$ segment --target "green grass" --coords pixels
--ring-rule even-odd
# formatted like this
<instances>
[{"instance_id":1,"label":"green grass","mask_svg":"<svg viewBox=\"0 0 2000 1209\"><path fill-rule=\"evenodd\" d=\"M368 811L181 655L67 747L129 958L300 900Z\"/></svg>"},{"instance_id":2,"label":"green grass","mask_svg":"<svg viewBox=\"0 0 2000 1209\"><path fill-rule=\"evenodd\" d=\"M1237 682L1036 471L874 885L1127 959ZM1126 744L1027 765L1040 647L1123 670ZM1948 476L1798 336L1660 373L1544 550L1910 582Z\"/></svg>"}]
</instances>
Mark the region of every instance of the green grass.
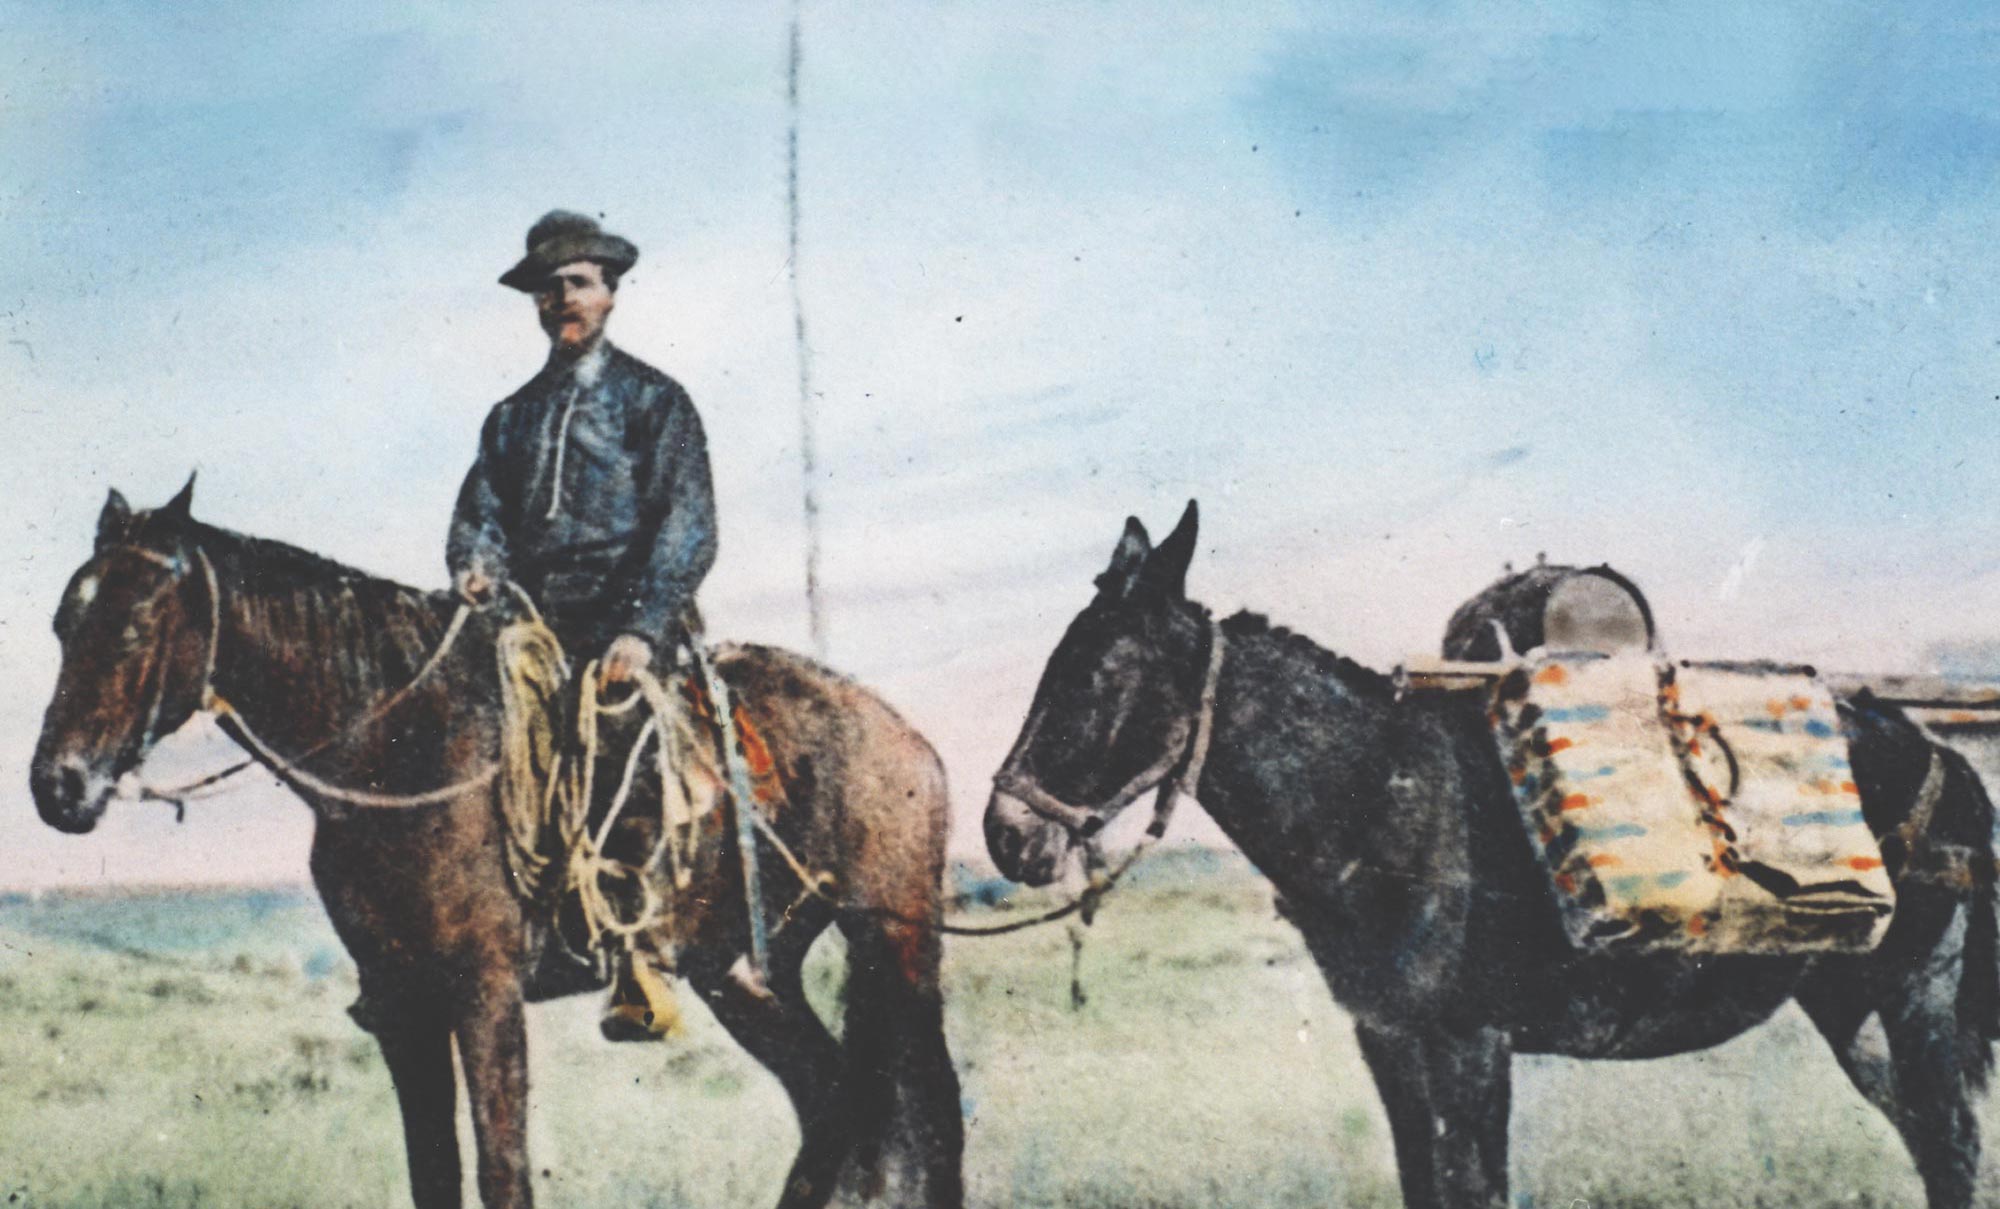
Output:
<instances>
[{"instance_id":1,"label":"green grass","mask_svg":"<svg viewBox=\"0 0 2000 1209\"><path fill-rule=\"evenodd\" d=\"M1085 1008L1069 1007L1069 941L1060 926L986 941L953 940L948 957L949 1026L968 1112L967 1182L975 1206L1397 1206L1387 1129L1347 1025L1261 883L1234 863L1166 858L1110 902L1084 950ZM374 1044L344 1016L355 982L315 901L301 894L227 894L0 900L0 1203L44 1209L391 1206L406 1203L397 1109ZM1921 1206L1921 1189L1893 1133L1848 1087L1803 1018L1788 1010L1768 1026L1706 1054L1639 1064L1519 1059L1513 1131L1517 1204L1524 1207ZM782 1093L687 996L691 1032L670 1046L610 1047L595 1037L596 1002L582 998L532 1009L532 1148L541 1200L559 1206L761 1206L773 1202L796 1136ZM811 969L815 1000L829 1007L838 993L837 954L827 945ZM1983 1203L2000 1204L2000 1181L1988 1176Z\"/></svg>"}]
</instances>

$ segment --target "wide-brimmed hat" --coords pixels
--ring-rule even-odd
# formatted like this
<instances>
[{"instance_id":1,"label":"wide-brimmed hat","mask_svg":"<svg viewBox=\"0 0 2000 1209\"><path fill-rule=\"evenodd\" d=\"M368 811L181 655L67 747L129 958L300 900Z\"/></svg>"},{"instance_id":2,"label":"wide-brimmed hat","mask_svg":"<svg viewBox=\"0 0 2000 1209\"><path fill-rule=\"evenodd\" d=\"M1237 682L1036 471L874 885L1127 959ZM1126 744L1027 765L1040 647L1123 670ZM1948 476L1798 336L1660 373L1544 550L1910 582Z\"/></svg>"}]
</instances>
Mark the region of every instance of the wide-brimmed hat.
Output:
<instances>
[{"instance_id":1,"label":"wide-brimmed hat","mask_svg":"<svg viewBox=\"0 0 2000 1209\"><path fill-rule=\"evenodd\" d=\"M584 214L562 210L552 210L536 222L526 234L527 255L499 278L499 283L521 291L533 293L542 287L554 270L565 264L581 260L597 261L616 274L622 274L636 262L639 254L636 246L624 238L605 232L596 219Z\"/></svg>"}]
</instances>

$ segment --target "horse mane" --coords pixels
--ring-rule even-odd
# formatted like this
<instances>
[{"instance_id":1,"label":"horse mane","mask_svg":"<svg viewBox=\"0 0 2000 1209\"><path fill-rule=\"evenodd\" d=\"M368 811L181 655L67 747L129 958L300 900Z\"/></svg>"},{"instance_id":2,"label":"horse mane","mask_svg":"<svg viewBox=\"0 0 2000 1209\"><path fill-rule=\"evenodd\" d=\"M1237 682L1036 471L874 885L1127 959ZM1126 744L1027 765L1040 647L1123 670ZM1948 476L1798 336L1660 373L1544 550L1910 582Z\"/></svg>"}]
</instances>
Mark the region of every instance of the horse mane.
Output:
<instances>
[{"instance_id":1,"label":"horse mane","mask_svg":"<svg viewBox=\"0 0 2000 1209\"><path fill-rule=\"evenodd\" d=\"M1224 633L1232 640L1261 637L1271 640L1279 649L1340 683L1356 695L1389 698L1394 696L1394 683L1391 678L1352 659L1329 650L1302 634L1288 628L1272 624L1265 615L1245 610L1232 615L1221 623Z\"/></svg>"},{"instance_id":2,"label":"horse mane","mask_svg":"<svg viewBox=\"0 0 2000 1209\"><path fill-rule=\"evenodd\" d=\"M278 648L311 651L325 660L341 690L373 694L402 684L421 666L446 628L451 603L444 594L418 590L285 543L193 522L189 537L213 562L225 605L253 642Z\"/></svg>"}]
</instances>

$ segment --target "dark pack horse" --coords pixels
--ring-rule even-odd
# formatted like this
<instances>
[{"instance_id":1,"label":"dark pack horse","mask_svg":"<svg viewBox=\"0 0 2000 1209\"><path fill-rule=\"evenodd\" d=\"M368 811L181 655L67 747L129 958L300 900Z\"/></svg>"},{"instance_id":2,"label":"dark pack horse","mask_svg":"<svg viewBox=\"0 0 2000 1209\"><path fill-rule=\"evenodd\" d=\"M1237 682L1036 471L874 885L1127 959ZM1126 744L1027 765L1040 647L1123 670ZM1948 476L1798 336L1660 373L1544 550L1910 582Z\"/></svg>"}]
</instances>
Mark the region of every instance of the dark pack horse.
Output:
<instances>
[{"instance_id":1,"label":"dark pack horse","mask_svg":"<svg viewBox=\"0 0 2000 1209\"><path fill-rule=\"evenodd\" d=\"M1865 694L1841 704L1865 815L1898 882L1898 906L1885 942L1866 956L1586 956L1569 946L1519 818L1477 694L1400 695L1393 681L1248 613L1218 621L1183 593L1197 528L1194 505L1156 549L1137 520L1129 521L1096 593L1055 647L985 817L988 848L1005 874L1037 885L1053 879L1109 817L1167 778L1186 781L1209 815L1270 880L1336 999L1351 1015L1392 1131L1405 1203L1413 1209L1506 1207L1511 1054L1554 1053L1585 1058L1644 1058L1714 1046L1763 1021L1790 998L1805 1010L1857 1087L1892 1120L1915 1159L1934 1209L1971 1205L1980 1145L1970 1098L1988 1076L2000 994L1992 870L1993 807L1962 757L1932 744L1906 716Z\"/></svg>"},{"instance_id":2,"label":"dark pack horse","mask_svg":"<svg viewBox=\"0 0 2000 1209\"><path fill-rule=\"evenodd\" d=\"M420 1209L456 1209L461 1203L453 1040L473 1113L479 1195L488 1209L530 1206L524 993L551 929L510 887L493 784L499 691L492 618L474 613L435 670L413 683L443 642L455 602L368 576L294 548L205 526L189 516L193 481L164 508L134 514L115 490L100 515L94 552L71 579L55 621L63 662L32 764L32 792L43 820L66 833L90 832L118 783L160 739L206 708L253 753L300 755L276 769L317 812L310 872L361 979L365 1004L400 1101L413 1197ZM845 911L808 897L767 849L764 910L779 923L770 938L767 996L729 970L749 950L748 918L735 851L710 864L722 881L695 883L708 908L682 950L681 971L733 1037L779 1078L798 1116L802 1142L778 1203L789 1209L849 1200L940 1208L961 1204L962 1106L942 1027L939 924L948 802L940 762L921 736L869 691L804 659L767 647L721 649L716 666L769 748L786 797L776 831L809 869L830 875ZM836 1041L806 1003L799 971L806 949L832 923L842 928L849 951L844 1037ZM422 796L465 786L424 807L357 808L354 794Z\"/></svg>"}]
</instances>

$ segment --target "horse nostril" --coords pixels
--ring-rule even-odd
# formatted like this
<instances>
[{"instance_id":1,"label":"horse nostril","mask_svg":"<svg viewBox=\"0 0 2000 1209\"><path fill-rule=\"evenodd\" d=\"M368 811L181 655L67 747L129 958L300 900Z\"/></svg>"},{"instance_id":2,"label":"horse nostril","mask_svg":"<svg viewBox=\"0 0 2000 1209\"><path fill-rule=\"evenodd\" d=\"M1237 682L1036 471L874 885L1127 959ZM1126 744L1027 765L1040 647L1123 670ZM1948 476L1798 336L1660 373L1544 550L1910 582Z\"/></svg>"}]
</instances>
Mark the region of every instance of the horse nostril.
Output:
<instances>
[{"instance_id":1,"label":"horse nostril","mask_svg":"<svg viewBox=\"0 0 2000 1209\"><path fill-rule=\"evenodd\" d=\"M59 770L59 786L61 800L71 804L81 803L86 787L86 779L82 770L74 764L66 763Z\"/></svg>"}]
</instances>

